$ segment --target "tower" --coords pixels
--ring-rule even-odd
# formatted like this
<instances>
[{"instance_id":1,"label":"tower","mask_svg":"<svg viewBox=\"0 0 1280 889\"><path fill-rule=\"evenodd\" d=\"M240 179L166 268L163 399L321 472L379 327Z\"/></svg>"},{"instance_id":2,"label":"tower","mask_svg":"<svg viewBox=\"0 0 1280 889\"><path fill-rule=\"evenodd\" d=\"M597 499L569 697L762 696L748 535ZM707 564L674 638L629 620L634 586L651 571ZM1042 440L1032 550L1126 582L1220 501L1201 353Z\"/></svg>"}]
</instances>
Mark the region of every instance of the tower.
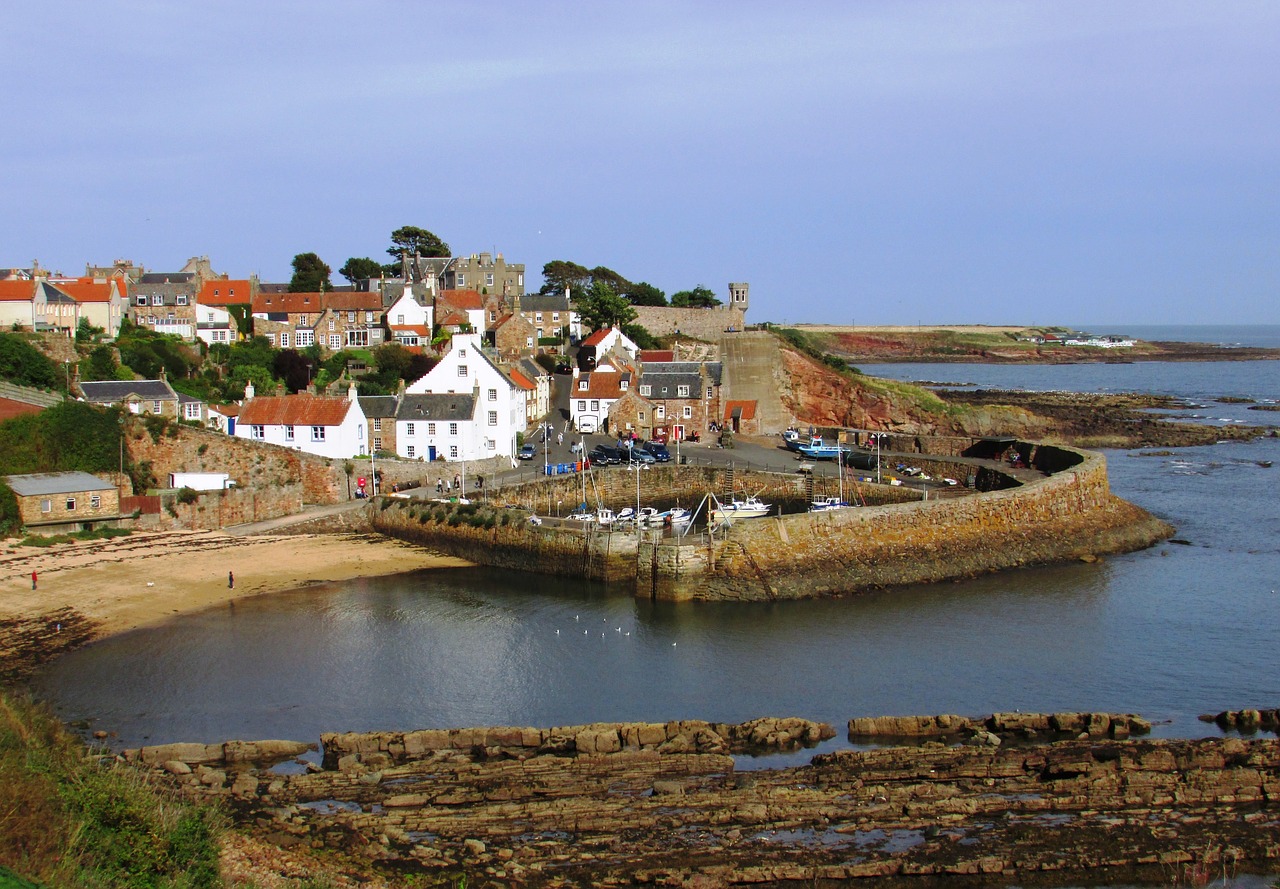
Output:
<instances>
[{"instance_id":1,"label":"tower","mask_svg":"<svg viewBox=\"0 0 1280 889\"><path fill-rule=\"evenodd\" d=\"M749 284L745 282L731 282L728 284L730 299L730 307L742 311L744 316L749 306Z\"/></svg>"}]
</instances>

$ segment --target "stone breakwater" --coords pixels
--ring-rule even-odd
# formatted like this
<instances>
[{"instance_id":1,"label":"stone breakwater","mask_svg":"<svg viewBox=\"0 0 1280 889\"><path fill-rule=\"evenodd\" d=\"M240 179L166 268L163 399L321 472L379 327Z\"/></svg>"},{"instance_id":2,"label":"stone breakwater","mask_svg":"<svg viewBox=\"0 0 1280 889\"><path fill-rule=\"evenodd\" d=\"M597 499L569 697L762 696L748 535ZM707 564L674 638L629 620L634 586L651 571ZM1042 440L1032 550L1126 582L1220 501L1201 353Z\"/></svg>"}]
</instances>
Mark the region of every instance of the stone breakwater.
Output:
<instances>
[{"instance_id":1,"label":"stone breakwater","mask_svg":"<svg viewBox=\"0 0 1280 889\"><path fill-rule=\"evenodd\" d=\"M1135 735L1146 735L1152 727L1148 721L1134 714L1120 714L1069 712L1046 714L1013 712L993 714L987 717L973 718L954 715L914 716L890 716L855 718L848 722L849 740L920 739L966 740L970 743L998 744L1005 740L1058 739L1072 737L1082 740L1093 738L1125 739Z\"/></svg>"},{"instance_id":2,"label":"stone breakwater","mask_svg":"<svg viewBox=\"0 0 1280 889\"><path fill-rule=\"evenodd\" d=\"M863 590L968 577L1013 567L1095 557L1143 548L1172 535L1173 528L1110 492L1105 459L1099 454L1039 444L1034 448L1037 464L1052 468L1026 485L1010 477L1011 487L972 495L740 521L727 530L676 538L585 528L532 527L520 519L478 527L432 518L421 507L397 502L371 514L374 529L484 564L633 584L636 596L663 600L758 601L847 594ZM793 476L778 485L798 484ZM527 502L539 502L532 491Z\"/></svg>"},{"instance_id":3,"label":"stone breakwater","mask_svg":"<svg viewBox=\"0 0 1280 889\"><path fill-rule=\"evenodd\" d=\"M936 742L819 754L808 765L740 772L721 729L748 737L809 737L823 728L800 720L760 720L732 728L705 723L619 724L551 729L482 729L437 733L374 733L325 736L327 767L285 776L239 758L253 745L168 745L125 754L163 770L190 792L228 797L235 817L277 840L341 851L358 871L388 867L441 880L465 872L469 884L537 886L651 884L670 886L780 885L892 880L894 885L989 885L1154 879L1177 883L1207 874L1274 867L1280 853L1280 743L1276 739L1120 740L1088 737L1052 743L953 747ZM714 733L724 748L668 745L674 737ZM223 759L185 764L178 746L201 758L221 752ZM279 755L282 742L260 742L264 754Z\"/></svg>"}]
</instances>

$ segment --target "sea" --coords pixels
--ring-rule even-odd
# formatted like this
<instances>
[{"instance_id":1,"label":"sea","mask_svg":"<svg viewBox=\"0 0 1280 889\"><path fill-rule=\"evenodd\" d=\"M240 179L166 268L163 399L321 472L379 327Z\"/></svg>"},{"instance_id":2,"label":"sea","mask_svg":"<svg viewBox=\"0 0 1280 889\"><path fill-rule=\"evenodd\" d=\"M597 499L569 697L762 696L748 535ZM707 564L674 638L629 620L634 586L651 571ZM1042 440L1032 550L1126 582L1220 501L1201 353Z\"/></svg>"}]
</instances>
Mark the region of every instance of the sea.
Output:
<instances>
[{"instance_id":1,"label":"sea","mask_svg":"<svg viewBox=\"0 0 1280 889\"><path fill-rule=\"evenodd\" d=\"M1086 563L1020 569L961 582L907 587L836 599L751 604L655 603L594 583L483 568L447 568L315 586L176 618L163 626L111 637L60 658L35 677L32 687L69 722L107 731L116 746L239 738L318 739L320 732L490 725L568 725L597 721L699 719L736 722L767 715L804 717L833 723L839 735L821 749L849 746L842 729L849 718L873 715L1082 710L1139 713L1153 722L1155 737L1217 736L1220 730L1197 717L1227 709L1280 706L1280 665L1275 642L1280 618L1280 437L1197 447L1106 452L1113 491L1174 524L1176 538L1139 552ZM994 388L1162 392L1186 401L1172 416L1212 423L1280 426L1280 413L1249 409L1280 399L1280 361L1004 366L959 364L861 366L862 371L896 379ZM1277 328L1106 328L1149 338L1280 346ZM786 764L784 759L765 758L742 767Z\"/></svg>"}]
</instances>

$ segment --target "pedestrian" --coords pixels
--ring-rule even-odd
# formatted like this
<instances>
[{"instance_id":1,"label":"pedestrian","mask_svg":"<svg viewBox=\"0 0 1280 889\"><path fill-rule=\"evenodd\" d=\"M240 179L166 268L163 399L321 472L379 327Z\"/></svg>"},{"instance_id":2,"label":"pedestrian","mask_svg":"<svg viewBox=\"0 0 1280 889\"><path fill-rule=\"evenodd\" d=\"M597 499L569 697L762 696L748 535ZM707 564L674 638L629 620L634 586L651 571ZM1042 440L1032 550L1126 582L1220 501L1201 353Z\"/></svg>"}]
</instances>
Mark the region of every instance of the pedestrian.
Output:
<instances>
[{"instance_id":1,"label":"pedestrian","mask_svg":"<svg viewBox=\"0 0 1280 889\"><path fill-rule=\"evenodd\" d=\"M234 589L234 575L232 571L228 571L228 589Z\"/></svg>"},{"instance_id":2,"label":"pedestrian","mask_svg":"<svg viewBox=\"0 0 1280 889\"><path fill-rule=\"evenodd\" d=\"M443 478L437 478L436 488L438 494L443 493Z\"/></svg>"},{"instance_id":3,"label":"pedestrian","mask_svg":"<svg viewBox=\"0 0 1280 889\"><path fill-rule=\"evenodd\" d=\"M484 482L483 475L477 475L477 489L482 489Z\"/></svg>"},{"instance_id":4,"label":"pedestrian","mask_svg":"<svg viewBox=\"0 0 1280 889\"><path fill-rule=\"evenodd\" d=\"M32 583L32 590L35 591L37 590L37 572L33 570L31 575Z\"/></svg>"},{"instance_id":5,"label":"pedestrian","mask_svg":"<svg viewBox=\"0 0 1280 889\"><path fill-rule=\"evenodd\" d=\"M456 474L453 483L453 487L456 491L461 488L461 479L460 474Z\"/></svg>"},{"instance_id":6,"label":"pedestrian","mask_svg":"<svg viewBox=\"0 0 1280 889\"><path fill-rule=\"evenodd\" d=\"M562 445L563 441L563 433L557 433L557 445Z\"/></svg>"}]
</instances>

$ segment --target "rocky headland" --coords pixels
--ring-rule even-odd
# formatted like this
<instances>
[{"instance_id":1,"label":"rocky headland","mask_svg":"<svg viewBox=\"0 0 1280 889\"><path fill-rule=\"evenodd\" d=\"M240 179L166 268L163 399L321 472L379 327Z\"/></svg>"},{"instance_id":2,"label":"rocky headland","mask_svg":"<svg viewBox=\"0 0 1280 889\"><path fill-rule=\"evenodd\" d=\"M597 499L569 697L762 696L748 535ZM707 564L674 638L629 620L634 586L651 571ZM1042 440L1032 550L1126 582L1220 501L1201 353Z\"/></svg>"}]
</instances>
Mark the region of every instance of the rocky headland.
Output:
<instances>
[{"instance_id":1,"label":"rocky headland","mask_svg":"<svg viewBox=\"0 0 1280 889\"><path fill-rule=\"evenodd\" d=\"M864 745L896 738L898 744L825 752L794 768L755 768L768 760L742 760L743 754L810 746L833 735L832 727L799 719L761 719L735 726L700 722L598 724L547 729L513 727L324 735L323 764L285 770L271 767L309 748L297 742L164 745L125 752L122 758L165 774L188 794L225 799L239 824L283 847L326 849L354 879L415 874L429 884L465 877L469 885L705 886L827 884L989 886L1132 880L1174 881L1273 867L1280 854L1280 742L1270 737L1228 737L1197 740L1136 740L1150 725L1134 715L1093 713L1012 714L976 718L948 716L853 719L849 739ZM1233 711L1224 723L1274 724L1275 711Z\"/></svg>"}]
</instances>

